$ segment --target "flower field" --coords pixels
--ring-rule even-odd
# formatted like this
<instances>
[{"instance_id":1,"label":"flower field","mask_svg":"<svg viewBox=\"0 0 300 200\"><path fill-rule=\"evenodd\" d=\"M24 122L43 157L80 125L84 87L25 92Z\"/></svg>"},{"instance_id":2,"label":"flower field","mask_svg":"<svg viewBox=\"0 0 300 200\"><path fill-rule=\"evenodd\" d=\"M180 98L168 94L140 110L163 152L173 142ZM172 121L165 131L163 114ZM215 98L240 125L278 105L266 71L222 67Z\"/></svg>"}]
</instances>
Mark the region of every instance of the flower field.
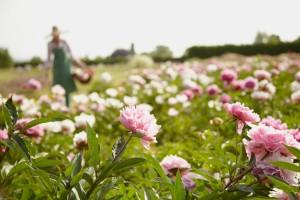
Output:
<instances>
[{"instance_id":1,"label":"flower field","mask_svg":"<svg viewBox=\"0 0 300 200\"><path fill-rule=\"evenodd\" d=\"M132 69L122 76L107 72L95 73L92 82L85 91L80 90L72 95L71 107L65 105L65 90L57 84L45 92L43 82L30 78L19 87L26 92L0 96L0 138L1 144L0 199L139 199L143 200L172 199L201 199L205 200L228 199L276 199L289 200L300 199L300 75L300 59L298 54L285 54L275 57L260 56L250 57L229 57L190 61L183 63L162 63L157 66Z\"/></svg>"}]
</instances>

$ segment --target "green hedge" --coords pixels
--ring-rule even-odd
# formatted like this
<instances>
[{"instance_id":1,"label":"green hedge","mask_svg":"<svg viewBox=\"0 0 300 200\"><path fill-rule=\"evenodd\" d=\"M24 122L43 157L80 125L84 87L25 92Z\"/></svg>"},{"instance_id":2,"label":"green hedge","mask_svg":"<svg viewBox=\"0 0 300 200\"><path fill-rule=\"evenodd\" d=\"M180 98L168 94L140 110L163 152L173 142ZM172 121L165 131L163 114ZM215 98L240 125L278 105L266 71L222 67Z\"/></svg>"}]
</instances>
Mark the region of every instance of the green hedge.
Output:
<instances>
[{"instance_id":1,"label":"green hedge","mask_svg":"<svg viewBox=\"0 0 300 200\"><path fill-rule=\"evenodd\" d=\"M183 57L184 59L193 58L206 58L216 56L220 56L226 53L235 53L243 55L248 56L259 54L276 55L283 53L292 52L300 52L300 43L294 42L285 42L287 43L282 43L274 45L270 44L264 44L242 45L234 45L212 46L194 46L187 49Z\"/></svg>"}]
</instances>

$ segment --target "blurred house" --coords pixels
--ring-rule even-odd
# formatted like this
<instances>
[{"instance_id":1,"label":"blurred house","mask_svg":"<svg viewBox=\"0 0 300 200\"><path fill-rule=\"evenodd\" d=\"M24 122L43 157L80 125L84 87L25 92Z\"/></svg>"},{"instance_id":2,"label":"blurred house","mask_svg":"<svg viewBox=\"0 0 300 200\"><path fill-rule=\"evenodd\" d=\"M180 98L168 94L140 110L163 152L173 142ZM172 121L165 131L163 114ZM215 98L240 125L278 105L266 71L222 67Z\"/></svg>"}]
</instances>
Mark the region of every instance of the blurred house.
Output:
<instances>
[{"instance_id":1,"label":"blurred house","mask_svg":"<svg viewBox=\"0 0 300 200\"><path fill-rule=\"evenodd\" d=\"M130 47L130 49L116 49L111 55L111 57L115 58L118 57L129 57L135 55L135 50L133 42Z\"/></svg>"}]
</instances>

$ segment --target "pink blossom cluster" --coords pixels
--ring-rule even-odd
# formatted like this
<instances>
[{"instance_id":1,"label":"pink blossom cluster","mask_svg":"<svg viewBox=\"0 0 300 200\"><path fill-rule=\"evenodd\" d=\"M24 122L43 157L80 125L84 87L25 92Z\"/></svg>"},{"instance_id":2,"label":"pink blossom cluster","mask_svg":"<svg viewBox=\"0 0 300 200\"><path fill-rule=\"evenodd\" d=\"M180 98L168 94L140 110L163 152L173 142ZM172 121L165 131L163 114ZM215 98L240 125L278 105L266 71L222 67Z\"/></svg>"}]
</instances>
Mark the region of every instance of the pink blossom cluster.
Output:
<instances>
[{"instance_id":1,"label":"pink blossom cluster","mask_svg":"<svg viewBox=\"0 0 300 200\"><path fill-rule=\"evenodd\" d=\"M299 104L300 102L300 71L296 73L295 77L295 81L293 82L292 82L291 86L292 90L291 99L293 103L295 103Z\"/></svg>"},{"instance_id":2,"label":"pink blossom cluster","mask_svg":"<svg viewBox=\"0 0 300 200\"><path fill-rule=\"evenodd\" d=\"M285 146L291 146L299 149L300 145L295 136L298 131L288 129L286 124L281 122L279 119L275 119L269 116L270 117L265 118L257 125L252 125L247 135L249 139L244 139L243 141L245 146L246 152L249 158L254 154L256 159L256 164L253 170L253 174L261 179L264 179L266 175L282 177L281 178L290 184L294 184L298 183L298 173L272 166L272 162L277 161L281 161L290 163L294 163L294 157L288 150Z\"/></svg>"},{"instance_id":3,"label":"pink blossom cluster","mask_svg":"<svg viewBox=\"0 0 300 200\"><path fill-rule=\"evenodd\" d=\"M249 90L253 90L257 87L258 81L257 79L251 76L247 77L246 78L242 80L238 80L237 78L237 74L236 70L232 69L224 69L221 73L221 79L223 82L225 86L231 86L234 90L239 91Z\"/></svg>"},{"instance_id":4,"label":"pink blossom cluster","mask_svg":"<svg viewBox=\"0 0 300 200\"><path fill-rule=\"evenodd\" d=\"M35 79L31 79L29 80L23 84L22 83L22 88L30 90L38 90L42 88L42 86L41 82Z\"/></svg>"},{"instance_id":5,"label":"pink blossom cluster","mask_svg":"<svg viewBox=\"0 0 300 200\"><path fill-rule=\"evenodd\" d=\"M3 141L8 139L8 132L5 130L1 130L0 128L0 141ZM0 152L4 153L6 150L6 148L1 145L0 148Z\"/></svg>"}]
</instances>

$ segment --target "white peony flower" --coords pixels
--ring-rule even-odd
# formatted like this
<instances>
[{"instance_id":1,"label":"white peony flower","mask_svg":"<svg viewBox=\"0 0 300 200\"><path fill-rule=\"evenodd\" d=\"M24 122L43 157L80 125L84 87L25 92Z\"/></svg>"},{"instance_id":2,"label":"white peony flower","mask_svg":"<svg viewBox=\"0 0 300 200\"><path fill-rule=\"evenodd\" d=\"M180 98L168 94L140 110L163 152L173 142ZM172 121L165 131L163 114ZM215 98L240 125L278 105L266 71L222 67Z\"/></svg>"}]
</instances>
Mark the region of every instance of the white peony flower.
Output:
<instances>
[{"instance_id":1,"label":"white peony flower","mask_svg":"<svg viewBox=\"0 0 300 200\"><path fill-rule=\"evenodd\" d=\"M64 119L61 123L61 126L62 132L66 134L70 134L74 132L75 130L75 125L73 121L68 119L65 120Z\"/></svg>"},{"instance_id":2,"label":"white peony flower","mask_svg":"<svg viewBox=\"0 0 300 200\"><path fill-rule=\"evenodd\" d=\"M106 72L103 72L100 76L100 81L106 83L108 83L112 81L112 77L110 73Z\"/></svg>"},{"instance_id":3,"label":"white peony flower","mask_svg":"<svg viewBox=\"0 0 300 200\"><path fill-rule=\"evenodd\" d=\"M107 95L109 95L111 97L116 97L118 95L118 91L117 90L113 88L110 88L105 91Z\"/></svg>"},{"instance_id":4,"label":"white peony flower","mask_svg":"<svg viewBox=\"0 0 300 200\"><path fill-rule=\"evenodd\" d=\"M168 113L169 116L173 117L178 115L180 113L174 108L169 108Z\"/></svg>"},{"instance_id":5,"label":"white peony flower","mask_svg":"<svg viewBox=\"0 0 300 200\"><path fill-rule=\"evenodd\" d=\"M76 127L81 128L85 128L88 123L91 127L95 124L96 119L94 115L90 115L83 113L82 113L79 115L74 117Z\"/></svg>"}]
</instances>

